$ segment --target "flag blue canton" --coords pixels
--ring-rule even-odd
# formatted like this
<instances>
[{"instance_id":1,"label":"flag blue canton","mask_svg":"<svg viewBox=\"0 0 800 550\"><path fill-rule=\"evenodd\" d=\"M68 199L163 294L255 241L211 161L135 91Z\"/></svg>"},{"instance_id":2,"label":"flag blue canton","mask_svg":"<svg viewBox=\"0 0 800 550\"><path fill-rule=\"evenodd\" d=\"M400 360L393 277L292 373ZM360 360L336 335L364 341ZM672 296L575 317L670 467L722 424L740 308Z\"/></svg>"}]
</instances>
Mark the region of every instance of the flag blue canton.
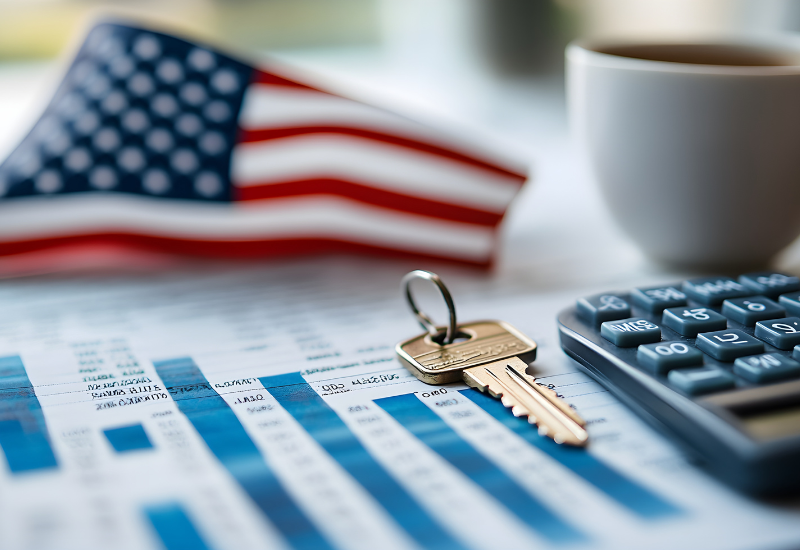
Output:
<instances>
[{"instance_id":1,"label":"flag blue canton","mask_svg":"<svg viewBox=\"0 0 800 550\"><path fill-rule=\"evenodd\" d=\"M213 201L231 201L230 167L231 153L237 137L237 118L253 69L231 58L171 36L113 24L101 24L91 32L43 116L19 146L0 167L0 198L91 192L118 192L159 197Z\"/></svg>"}]
</instances>

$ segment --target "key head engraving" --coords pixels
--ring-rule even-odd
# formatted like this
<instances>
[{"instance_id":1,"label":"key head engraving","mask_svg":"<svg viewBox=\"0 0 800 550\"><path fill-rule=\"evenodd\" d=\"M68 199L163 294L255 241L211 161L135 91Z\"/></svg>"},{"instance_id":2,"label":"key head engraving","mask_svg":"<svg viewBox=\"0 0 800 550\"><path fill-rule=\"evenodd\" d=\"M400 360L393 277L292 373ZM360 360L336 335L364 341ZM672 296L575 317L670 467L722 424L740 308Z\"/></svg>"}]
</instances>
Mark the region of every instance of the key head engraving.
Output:
<instances>
[{"instance_id":1,"label":"key head engraving","mask_svg":"<svg viewBox=\"0 0 800 550\"><path fill-rule=\"evenodd\" d=\"M449 345L439 345L427 334L420 335L397 344L395 350L400 361L409 371L422 381L429 384L445 384L462 380L462 373L465 369L516 356L527 362L534 361L536 353L536 343L509 324L498 321L478 321L459 325L459 331L469 336L469 340L459 341Z\"/></svg>"}]
</instances>

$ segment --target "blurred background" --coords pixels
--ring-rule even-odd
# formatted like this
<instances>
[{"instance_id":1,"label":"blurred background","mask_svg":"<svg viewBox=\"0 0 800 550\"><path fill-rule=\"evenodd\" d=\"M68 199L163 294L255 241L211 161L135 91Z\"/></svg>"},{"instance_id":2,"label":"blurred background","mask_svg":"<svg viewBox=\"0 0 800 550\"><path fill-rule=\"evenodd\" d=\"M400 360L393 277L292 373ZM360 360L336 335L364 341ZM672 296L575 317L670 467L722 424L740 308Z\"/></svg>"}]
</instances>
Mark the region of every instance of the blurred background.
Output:
<instances>
[{"instance_id":1,"label":"blurred background","mask_svg":"<svg viewBox=\"0 0 800 550\"><path fill-rule=\"evenodd\" d=\"M58 55L81 27L100 14L113 13L151 19L198 36L252 51L330 47L382 47L429 51L437 59L444 54L469 58L500 74L559 69L563 43L578 35L673 37L756 30L798 30L800 3L794 0L435 0L149 0L0 0L0 58L5 60L46 58Z\"/></svg>"},{"instance_id":2,"label":"blurred background","mask_svg":"<svg viewBox=\"0 0 800 550\"><path fill-rule=\"evenodd\" d=\"M135 17L196 38L219 44L251 57L268 56L319 72L345 72L347 81L360 70L371 72L371 81L355 87L364 93L389 73L402 74L403 83L383 86L379 95L398 101L407 89L416 88L409 96L429 95L429 106L457 96L478 97L492 85L536 79L539 84L548 80L555 86L562 81L564 45L577 36L647 37L651 39L800 30L800 2L793 0L207 0L0 0L0 68L25 66L69 55L70 46L76 46L93 20L110 15Z\"/></svg>"}]
</instances>

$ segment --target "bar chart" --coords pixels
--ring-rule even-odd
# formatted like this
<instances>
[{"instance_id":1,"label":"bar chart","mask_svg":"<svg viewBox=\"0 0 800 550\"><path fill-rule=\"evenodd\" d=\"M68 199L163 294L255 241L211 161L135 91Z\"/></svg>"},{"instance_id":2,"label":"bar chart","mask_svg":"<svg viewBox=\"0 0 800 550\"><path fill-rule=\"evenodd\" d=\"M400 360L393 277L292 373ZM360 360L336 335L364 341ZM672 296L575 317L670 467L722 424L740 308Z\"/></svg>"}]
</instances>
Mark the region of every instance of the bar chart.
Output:
<instances>
[{"instance_id":1,"label":"bar chart","mask_svg":"<svg viewBox=\"0 0 800 550\"><path fill-rule=\"evenodd\" d=\"M449 532L435 522L425 510L368 452L337 414L297 372L259 379L270 393L337 462L366 489L413 538L424 547L435 546L442 549L463 547Z\"/></svg>"},{"instance_id":2,"label":"bar chart","mask_svg":"<svg viewBox=\"0 0 800 550\"><path fill-rule=\"evenodd\" d=\"M16 474L55 468L59 465L52 447L41 405L21 359L17 356L0 357L0 446L3 450L11 473Z\"/></svg>"},{"instance_id":3,"label":"bar chart","mask_svg":"<svg viewBox=\"0 0 800 550\"><path fill-rule=\"evenodd\" d=\"M332 547L290 497L257 448L232 410L211 386L193 360L189 358L179 358L173 360L154 362L156 370L181 411L189 420L212 452L254 502L294 548L323 549Z\"/></svg>"},{"instance_id":4,"label":"bar chart","mask_svg":"<svg viewBox=\"0 0 800 550\"><path fill-rule=\"evenodd\" d=\"M144 507L144 513L156 532L159 538L167 550L209 550L209 547L199 532L194 523L187 514L183 506L175 502Z\"/></svg>"},{"instance_id":5,"label":"bar chart","mask_svg":"<svg viewBox=\"0 0 800 550\"><path fill-rule=\"evenodd\" d=\"M218 393L221 384L212 384L190 356L152 362L154 367L174 403L212 455L292 549L335 548L335 542L270 463L271 451L255 442L254 435L232 407L237 398ZM298 372L254 378L248 383L264 388L275 404L296 422L297 430L305 435L348 476L419 546L449 550L467 548L455 525L434 512L426 498L411 490L410 481L395 471L385 457L374 454L364 431L354 431L343 409L338 409ZM553 547L581 545L592 541L592 535L573 522L574 518L557 509L512 475L484 449L467 440L435 402L406 391L384 397L348 397L372 410L380 409L411 437L431 452L481 494ZM479 410L497 424L494 429L510 432L547 458L567 469L643 522L654 522L685 513L682 509L585 450L565 447L539 435L525 420L515 417L499 401L474 390L460 390L457 395L462 406ZM59 467L42 408L20 356L0 357L0 444L12 475ZM213 548L179 494L160 502L142 504L140 509L149 527L167 550ZM115 456L160 452L158 446L149 434L144 422L105 426L99 431Z\"/></svg>"},{"instance_id":6,"label":"bar chart","mask_svg":"<svg viewBox=\"0 0 800 550\"><path fill-rule=\"evenodd\" d=\"M332 545L285 488L234 412L209 382L191 357L154 362L156 370L181 411L189 420L211 451L294 548L324 548ZM452 527L440 524L419 500L372 455L339 415L299 372L257 378L261 385L319 446L337 463L422 547L463 548L463 543L451 533ZM492 499L549 543L558 546L585 543L591 538L577 526L552 509L466 440L435 411L412 392L376 399L372 403L387 413L406 430L482 490L487 498ZM502 426L595 487L601 492L644 520L652 521L682 513L680 509L582 449L566 448L538 435L524 419L517 418L497 400L472 390L465 390L459 393L483 410ZM141 439L140 427L124 427L120 445L133 445Z\"/></svg>"},{"instance_id":7,"label":"bar chart","mask_svg":"<svg viewBox=\"0 0 800 550\"><path fill-rule=\"evenodd\" d=\"M138 450L153 449L153 445L141 423L137 423L129 426L125 426L103 430L104 435L116 453L125 453Z\"/></svg>"},{"instance_id":8,"label":"bar chart","mask_svg":"<svg viewBox=\"0 0 800 550\"><path fill-rule=\"evenodd\" d=\"M557 444L548 438L542 437L531 427L526 418L515 417L500 401L480 392L472 390L461 390L461 394L476 404L509 429L521 437L527 442L543 452L590 483L633 513L645 518L656 519L680 513L679 509L655 493L638 484L584 450Z\"/></svg>"},{"instance_id":9,"label":"bar chart","mask_svg":"<svg viewBox=\"0 0 800 550\"><path fill-rule=\"evenodd\" d=\"M584 535L576 528L555 514L518 484L505 472L481 454L462 438L433 411L413 394L405 394L376 400L375 404L382 408L424 443L467 477L484 489L486 493L500 499L509 511L544 537L554 543L572 543L584 540Z\"/></svg>"}]
</instances>

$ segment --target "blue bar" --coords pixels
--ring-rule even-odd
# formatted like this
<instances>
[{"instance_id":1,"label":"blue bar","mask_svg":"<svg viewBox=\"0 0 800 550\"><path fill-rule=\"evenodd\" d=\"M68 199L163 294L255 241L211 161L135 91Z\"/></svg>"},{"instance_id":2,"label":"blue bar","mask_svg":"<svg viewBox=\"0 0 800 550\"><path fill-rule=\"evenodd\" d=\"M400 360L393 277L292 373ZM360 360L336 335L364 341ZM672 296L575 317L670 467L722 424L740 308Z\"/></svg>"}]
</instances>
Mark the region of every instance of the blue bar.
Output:
<instances>
[{"instance_id":1,"label":"blue bar","mask_svg":"<svg viewBox=\"0 0 800 550\"><path fill-rule=\"evenodd\" d=\"M41 406L19 356L0 357L0 444L11 472L15 474L59 467L50 440Z\"/></svg>"},{"instance_id":2,"label":"blue bar","mask_svg":"<svg viewBox=\"0 0 800 550\"><path fill-rule=\"evenodd\" d=\"M681 510L651 491L621 474L596 458L584 449L556 444L553 440L539 435L536 429L529 424L526 418L515 417L500 401L478 391L472 390L464 390L460 392L512 431L519 435L529 443L542 451L633 512L645 519L656 519L681 513Z\"/></svg>"},{"instance_id":3,"label":"blue bar","mask_svg":"<svg viewBox=\"0 0 800 550\"><path fill-rule=\"evenodd\" d=\"M123 453L136 450L147 449L152 449L153 445L143 427L141 423L133 425L104 430L103 432L116 452Z\"/></svg>"},{"instance_id":4,"label":"blue bar","mask_svg":"<svg viewBox=\"0 0 800 550\"><path fill-rule=\"evenodd\" d=\"M195 526L182 507L176 503L171 503L157 506L151 506L144 509L145 513L167 550L209 550L209 547L198 532Z\"/></svg>"},{"instance_id":5,"label":"blue bar","mask_svg":"<svg viewBox=\"0 0 800 550\"><path fill-rule=\"evenodd\" d=\"M385 508L395 521L399 524L423 547L447 548L458 549L465 547L434 521L420 505L368 452L339 417L302 377L298 372L259 379L264 386L279 402L328 453Z\"/></svg>"},{"instance_id":6,"label":"blue bar","mask_svg":"<svg viewBox=\"0 0 800 550\"><path fill-rule=\"evenodd\" d=\"M566 543L585 542L586 538L582 533L556 515L518 484L501 469L482 455L412 393L375 400L375 404L382 408L419 439L496 499L512 513L547 539L555 543Z\"/></svg>"},{"instance_id":7,"label":"blue bar","mask_svg":"<svg viewBox=\"0 0 800 550\"><path fill-rule=\"evenodd\" d=\"M327 549L332 547L294 502L274 474L230 407L212 388L200 370L190 358L180 358L154 362L155 368L180 410L190 421L213 453L263 512L286 538L293 548Z\"/></svg>"}]
</instances>

